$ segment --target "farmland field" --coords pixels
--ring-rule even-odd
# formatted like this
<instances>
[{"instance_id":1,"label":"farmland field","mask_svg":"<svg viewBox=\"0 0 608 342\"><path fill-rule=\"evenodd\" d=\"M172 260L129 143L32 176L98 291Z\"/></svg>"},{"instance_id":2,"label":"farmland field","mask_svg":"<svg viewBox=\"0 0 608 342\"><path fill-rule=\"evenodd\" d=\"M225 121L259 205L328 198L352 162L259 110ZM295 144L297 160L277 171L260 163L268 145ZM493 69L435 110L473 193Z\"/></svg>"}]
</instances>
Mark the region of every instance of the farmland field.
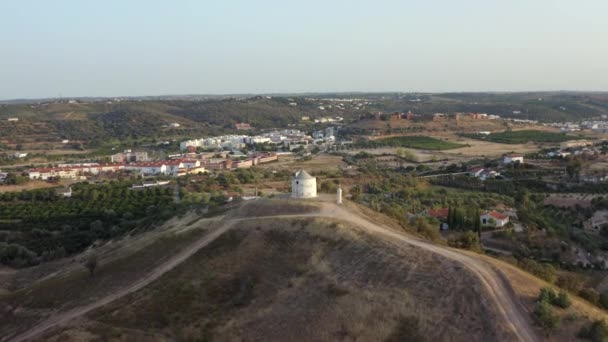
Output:
<instances>
[{"instance_id":1,"label":"farmland field","mask_svg":"<svg viewBox=\"0 0 608 342\"><path fill-rule=\"evenodd\" d=\"M569 136L562 133L550 132L535 130L522 130L520 131L508 131L497 133L492 133L488 135L472 134L463 134L463 136L474 139L507 144L521 144L529 142L548 143L558 143L570 140L579 139L580 137Z\"/></svg>"},{"instance_id":2,"label":"farmland field","mask_svg":"<svg viewBox=\"0 0 608 342\"><path fill-rule=\"evenodd\" d=\"M466 145L455 143L434 138L425 136L401 136L397 137L392 137L375 140L373 141L363 142L358 145L361 147L405 147L417 149L436 150L445 150L465 147Z\"/></svg>"}]
</instances>

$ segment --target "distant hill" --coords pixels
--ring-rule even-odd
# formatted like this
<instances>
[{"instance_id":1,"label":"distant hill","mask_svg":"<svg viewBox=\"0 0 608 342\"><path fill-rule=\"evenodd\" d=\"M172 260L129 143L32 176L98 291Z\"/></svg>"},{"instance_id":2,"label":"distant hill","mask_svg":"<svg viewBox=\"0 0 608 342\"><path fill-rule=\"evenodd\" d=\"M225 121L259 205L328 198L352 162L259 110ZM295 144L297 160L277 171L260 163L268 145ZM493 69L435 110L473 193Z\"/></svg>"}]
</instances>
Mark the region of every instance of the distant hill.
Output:
<instances>
[{"instance_id":1,"label":"distant hill","mask_svg":"<svg viewBox=\"0 0 608 342\"><path fill-rule=\"evenodd\" d=\"M326 116L342 116L346 123L356 121L363 115L380 111L385 113L410 111L421 114L468 112L495 114L505 117L545 121L576 121L608 114L608 93L546 92L535 93L446 93L442 94L394 93L366 93L282 94L277 96L219 95L210 96L200 95L165 96L118 99L110 98L80 98L76 100L16 100L0 102L0 144L11 145L33 143L42 143L64 139L82 142L87 147L97 147L108 141L132 141L195 137L231 132L235 132L234 123L248 122L257 130L292 127L308 128L312 121L302 122L302 117L318 118ZM9 117L19 117L19 122L6 122ZM168 128L169 123L180 123L180 128ZM334 101L337 97L349 101Z\"/></svg>"}]
</instances>

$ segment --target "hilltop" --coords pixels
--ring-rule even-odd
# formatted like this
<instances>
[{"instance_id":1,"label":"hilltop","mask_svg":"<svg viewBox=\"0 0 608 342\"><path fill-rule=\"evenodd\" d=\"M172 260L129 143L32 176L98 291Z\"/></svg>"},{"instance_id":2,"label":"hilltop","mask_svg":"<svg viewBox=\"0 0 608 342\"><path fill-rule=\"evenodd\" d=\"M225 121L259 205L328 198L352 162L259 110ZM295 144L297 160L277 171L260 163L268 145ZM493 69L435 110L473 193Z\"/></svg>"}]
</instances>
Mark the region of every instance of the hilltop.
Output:
<instances>
[{"instance_id":1,"label":"hilltop","mask_svg":"<svg viewBox=\"0 0 608 342\"><path fill-rule=\"evenodd\" d=\"M97 252L101 256L99 269L91 278L78 263L66 261L25 270L12 276L11 286L0 303L5 320L0 334L10 336L20 331L28 331L45 340L58 341L107 339L122 340L233 340L237 339L294 340L340 339L345 340L459 340L475 341L496 340L535 340L539 334L532 326L526 311L543 282L497 261L431 244L403 234L390 218L350 204L343 208L317 201L303 202L279 200L262 200L235 207L218 217L202 218L193 213L170 221L158 230L98 247ZM591 317L599 315L582 303L575 302L577 310ZM569 323L562 329L573 329Z\"/></svg>"}]
</instances>

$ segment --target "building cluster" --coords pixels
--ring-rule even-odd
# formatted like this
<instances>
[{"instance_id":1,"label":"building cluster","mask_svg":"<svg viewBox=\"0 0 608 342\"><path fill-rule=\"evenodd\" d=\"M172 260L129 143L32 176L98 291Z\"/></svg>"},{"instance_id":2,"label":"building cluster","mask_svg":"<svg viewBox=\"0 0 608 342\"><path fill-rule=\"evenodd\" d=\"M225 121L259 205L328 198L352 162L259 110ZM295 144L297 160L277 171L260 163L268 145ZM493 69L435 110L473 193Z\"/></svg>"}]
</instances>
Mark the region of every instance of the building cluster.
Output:
<instances>
[{"instance_id":1,"label":"building cluster","mask_svg":"<svg viewBox=\"0 0 608 342\"><path fill-rule=\"evenodd\" d=\"M278 160L278 153L254 153L247 155L232 155L225 153L187 153L173 156L173 159L160 161L146 161L124 162L104 164L94 163L70 164L62 164L56 167L29 169L28 174L30 179L47 180L55 178L68 179L84 179L88 176L95 176L124 171L145 176L169 176L176 177L207 172L209 170L229 170L250 167Z\"/></svg>"},{"instance_id":2,"label":"building cluster","mask_svg":"<svg viewBox=\"0 0 608 342\"><path fill-rule=\"evenodd\" d=\"M490 179L495 178L498 176L500 176L500 172L487 168L480 167L476 167L469 170L469 176L477 178L481 180L481 181L485 181L486 179Z\"/></svg>"},{"instance_id":3,"label":"building cluster","mask_svg":"<svg viewBox=\"0 0 608 342\"><path fill-rule=\"evenodd\" d=\"M552 123L544 124L546 126L560 128L560 132L575 132L583 130L589 130L594 132L603 133L608 133L608 120L603 119L601 120L583 121L578 123L574 122L556 122Z\"/></svg>"},{"instance_id":4,"label":"building cluster","mask_svg":"<svg viewBox=\"0 0 608 342\"><path fill-rule=\"evenodd\" d=\"M373 114L374 118L377 120L388 119L389 121L408 120L427 120L430 118L431 121L444 121L449 119L453 119L459 121L463 119L472 120L494 120L501 119L501 116L484 113L463 113L459 112L450 114L444 113L434 113L431 115L425 115L413 113L411 110L406 113L402 113L396 112L390 114L386 114L382 112L377 112Z\"/></svg>"},{"instance_id":5,"label":"building cluster","mask_svg":"<svg viewBox=\"0 0 608 342\"><path fill-rule=\"evenodd\" d=\"M87 176L95 176L124 171L144 175L161 175L179 177L191 173L205 172L205 169L198 160L179 159L179 160L156 161L150 162L120 163L100 164L96 163L78 164L64 164L57 167L41 168L36 168L28 170L28 175L30 179L47 180L54 178L67 179L86 179Z\"/></svg>"},{"instance_id":6,"label":"building cluster","mask_svg":"<svg viewBox=\"0 0 608 342\"><path fill-rule=\"evenodd\" d=\"M115 154L110 157L112 163L131 162L145 162L150 161L150 159L147 152L144 151L140 152L134 152L129 149L119 153Z\"/></svg>"},{"instance_id":7,"label":"building cluster","mask_svg":"<svg viewBox=\"0 0 608 342\"><path fill-rule=\"evenodd\" d=\"M209 154L203 153L198 154L188 153L187 156L194 158L198 158L200 161L202 166L209 170L229 170L245 168L249 168L253 166L269 163L274 161L278 161L278 153L251 153L245 156L243 155L230 155L226 153L219 154L213 153Z\"/></svg>"},{"instance_id":8,"label":"building cluster","mask_svg":"<svg viewBox=\"0 0 608 342\"><path fill-rule=\"evenodd\" d=\"M315 123L328 123L341 122L343 121L343 117L339 117L339 116L337 117L322 117L314 120ZM322 108L321 106L320 108Z\"/></svg>"},{"instance_id":9,"label":"building cluster","mask_svg":"<svg viewBox=\"0 0 608 342\"><path fill-rule=\"evenodd\" d=\"M254 136L244 135L230 135L188 140L180 143L180 150L185 151L193 152L200 148L204 150L239 150L244 148L249 145L261 145L265 144L283 147L285 149L292 150L319 142L328 140L335 141L336 127L330 127L323 130L314 132L312 137L299 130L293 129L288 129L269 132Z\"/></svg>"},{"instance_id":10,"label":"building cluster","mask_svg":"<svg viewBox=\"0 0 608 342\"><path fill-rule=\"evenodd\" d=\"M546 156L549 158L565 158L572 155L575 156L580 156L589 157L597 155L601 153L601 150L596 146L594 146L594 141L584 140L574 140L560 143L560 148L553 151L547 152Z\"/></svg>"}]
</instances>

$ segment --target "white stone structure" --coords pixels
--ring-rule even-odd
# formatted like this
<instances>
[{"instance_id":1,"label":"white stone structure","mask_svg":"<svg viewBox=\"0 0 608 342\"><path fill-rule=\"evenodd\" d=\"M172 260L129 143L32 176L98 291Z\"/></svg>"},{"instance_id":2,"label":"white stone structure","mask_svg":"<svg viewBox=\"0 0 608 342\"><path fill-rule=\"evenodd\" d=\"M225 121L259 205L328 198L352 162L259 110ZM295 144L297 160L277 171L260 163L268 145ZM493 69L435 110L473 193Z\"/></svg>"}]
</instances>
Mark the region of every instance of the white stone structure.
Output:
<instances>
[{"instance_id":1,"label":"white stone structure","mask_svg":"<svg viewBox=\"0 0 608 342\"><path fill-rule=\"evenodd\" d=\"M302 169L299 169L292 178L292 198L312 198L317 197L317 191L316 178L312 176Z\"/></svg>"},{"instance_id":2,"label":"white stone structure","mask_svg":"<svg viewBox=\"0 0 608 342\"><path fill-rule=\"evenodd\" d=\"M503 163L506 164L518 163L522 164L524 163L524 159L523 155L515 154L506 154L503 159Z\"/></svg>"},{"instance_id":3,"label":"white stone structure","mask_svg":"<svg viewBox=\"0 0 608 342\"><path fill-rule=\"evenodd\" d=\"M342 204L342 190L340 185L337 190L337 204Z\"/></svg>"}]
</instances>

